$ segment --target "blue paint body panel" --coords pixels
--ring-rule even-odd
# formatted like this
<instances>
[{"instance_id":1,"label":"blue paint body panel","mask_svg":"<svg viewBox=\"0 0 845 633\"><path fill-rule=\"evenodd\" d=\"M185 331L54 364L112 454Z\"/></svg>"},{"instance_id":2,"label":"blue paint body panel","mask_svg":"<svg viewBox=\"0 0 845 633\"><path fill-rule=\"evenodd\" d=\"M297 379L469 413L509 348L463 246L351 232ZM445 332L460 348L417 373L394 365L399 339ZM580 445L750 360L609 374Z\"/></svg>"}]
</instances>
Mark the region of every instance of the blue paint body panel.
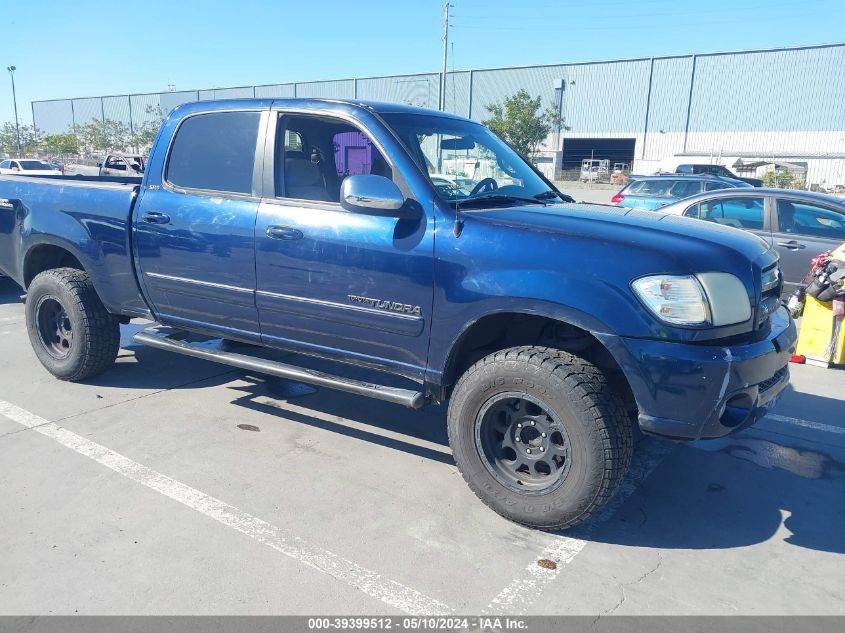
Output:
<instances>
[{"instance_id":1,"label":"blue paint body panel","mask_svg":"<svg viewBox=\"0 0 845 633\"><path fill-rule=\"evenodd\" d=\"M741 231L681 217L609 206L566 203L465 210L459 235L455 236L456 211L437 195L430 181L380 115L404 111L451 116L404 106L317 100L275 100L265 99L191 103L176 108L165 121L152 150L141 185L0 176L0 268L26 286L28 254L41 245L66 248L90 274L108 310L121 316L147 316L187 330L306 353L397 374L424 384L432 395L448 390L451 355L469 331L488 316L504 313L544 316L566 322L591 333L610 352L632 388L643 430L680 438L718 436L754 422L785 385L782 371L795 340L795 328L786 312L776 312L762 329L757 327L762 271L776 264L778 256L761 239ZM361 128L390 163L398 187L421 213L413 220L350 213L336 203L315 203L279 198L273 188L275 121L292 113L334 116ZM198 113L246 109L261 113L252 192L236 196L204 191L185 191L169 185L165 177L170 143L182 121ZM743 282L754 316L747 322L724 327L684 328L659 322L635 297L629 284L645 274L682 274L730 272ZM739 399L749 402L750 418L733 421L724 408ZM292 231L290 239L271 235L274 227ZM168 216L165 223L150 222L151 213Z\"/></svg>"}]
</instances>

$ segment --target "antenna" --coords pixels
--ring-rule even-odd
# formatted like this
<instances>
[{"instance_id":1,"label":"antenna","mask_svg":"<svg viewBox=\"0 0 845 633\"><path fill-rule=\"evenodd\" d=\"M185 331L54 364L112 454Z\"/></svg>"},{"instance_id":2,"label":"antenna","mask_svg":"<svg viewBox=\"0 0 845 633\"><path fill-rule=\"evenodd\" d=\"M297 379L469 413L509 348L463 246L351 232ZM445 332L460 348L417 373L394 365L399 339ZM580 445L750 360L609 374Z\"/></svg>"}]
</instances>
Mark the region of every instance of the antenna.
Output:
<instances>
[{"instance_id":1,"label":"antenna","mask_svg":"<svg viewBox=\"0 0 845 633\"><path fill-rule=\"evenodd\" d=\"M441 84L439 110L444 111L446 108L446 100L445 95L447 66L448 44L449 20L449 10L452 5L448 1L444 3L444 19L443 24L444 28L443 41L443 60L441 80Z\"/></svg>"}]
</instances>

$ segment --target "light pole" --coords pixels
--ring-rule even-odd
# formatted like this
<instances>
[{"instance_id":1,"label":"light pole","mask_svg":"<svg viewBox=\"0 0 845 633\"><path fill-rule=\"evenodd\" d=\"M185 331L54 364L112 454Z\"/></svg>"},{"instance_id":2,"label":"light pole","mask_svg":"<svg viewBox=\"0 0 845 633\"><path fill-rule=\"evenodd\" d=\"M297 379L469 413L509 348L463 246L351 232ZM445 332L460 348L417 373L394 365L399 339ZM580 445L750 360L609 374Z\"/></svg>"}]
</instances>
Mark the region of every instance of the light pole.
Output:
<instances>
[{"instance_id":1,"label":"light pole","mask_svg":"<svg viewBox=\"0 0 845 633\"><path fill-rule=\"evenodd\" d=\"M20 139L20 133L16 99L16 95L14 79L15 66L9 66L7 69L11 77L13 97L14 111L15 116L16 136L17 151L18 157L21 157L22 151Z\"/></svg>"}]
</instances>

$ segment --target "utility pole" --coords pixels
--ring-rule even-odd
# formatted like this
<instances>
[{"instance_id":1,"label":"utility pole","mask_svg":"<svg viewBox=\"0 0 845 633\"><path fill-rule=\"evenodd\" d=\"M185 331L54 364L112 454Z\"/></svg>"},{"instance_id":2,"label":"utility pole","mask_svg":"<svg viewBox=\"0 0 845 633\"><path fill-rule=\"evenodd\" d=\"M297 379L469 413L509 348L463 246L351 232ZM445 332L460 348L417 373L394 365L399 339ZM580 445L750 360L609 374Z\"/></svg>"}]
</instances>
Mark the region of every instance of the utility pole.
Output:
<instances>
[{"instance_id":1,"label":"utility pole","mask_svg":"<svg viewBox=\"0 0 845 633\"><path fill-rule=\"evenodd\" d=\"M16 68L15 66L9 66L7 69L11 77L13 97L14 111L15 116L16 136L17 153L19 158L22 156L22 152L20 136L19 121L17 108L14 75Z\"/></svg>"},{"instance_id":2,"label":"utility pole","mask_svg":"<svg viewBox=\"0 0 845 633\"><path fill-rule=\"evenodd\" d=\"M446 108L446 100L445 96L447 64L448 44L449 18L449 10L452 5L448 1L444 3L444 20L443 24L444 28L443 43L443 60L440 89L439 110L444 111Z\"/></svg>"}]
</instances>

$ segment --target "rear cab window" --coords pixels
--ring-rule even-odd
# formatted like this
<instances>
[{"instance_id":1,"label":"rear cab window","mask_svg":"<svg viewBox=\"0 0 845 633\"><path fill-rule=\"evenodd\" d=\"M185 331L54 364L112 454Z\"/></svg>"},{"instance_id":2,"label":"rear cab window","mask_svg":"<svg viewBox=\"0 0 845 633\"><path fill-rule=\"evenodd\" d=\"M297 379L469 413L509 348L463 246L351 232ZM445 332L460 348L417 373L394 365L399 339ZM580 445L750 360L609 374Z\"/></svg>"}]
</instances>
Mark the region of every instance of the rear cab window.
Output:
<instances>
[{"instance_id":1,"label":"rear cab window","mask_svg":"<svg viewBox=\"0 0 845 633\"><path fill-rule=\"evenodd\" d=\"M259 111L234 111L230 112L212 112L190 116L181 123L174 138L167 161L166 180L171 186L182 189L253 195L253 180L260 115Z\"/></svg>"}]
</instances>

